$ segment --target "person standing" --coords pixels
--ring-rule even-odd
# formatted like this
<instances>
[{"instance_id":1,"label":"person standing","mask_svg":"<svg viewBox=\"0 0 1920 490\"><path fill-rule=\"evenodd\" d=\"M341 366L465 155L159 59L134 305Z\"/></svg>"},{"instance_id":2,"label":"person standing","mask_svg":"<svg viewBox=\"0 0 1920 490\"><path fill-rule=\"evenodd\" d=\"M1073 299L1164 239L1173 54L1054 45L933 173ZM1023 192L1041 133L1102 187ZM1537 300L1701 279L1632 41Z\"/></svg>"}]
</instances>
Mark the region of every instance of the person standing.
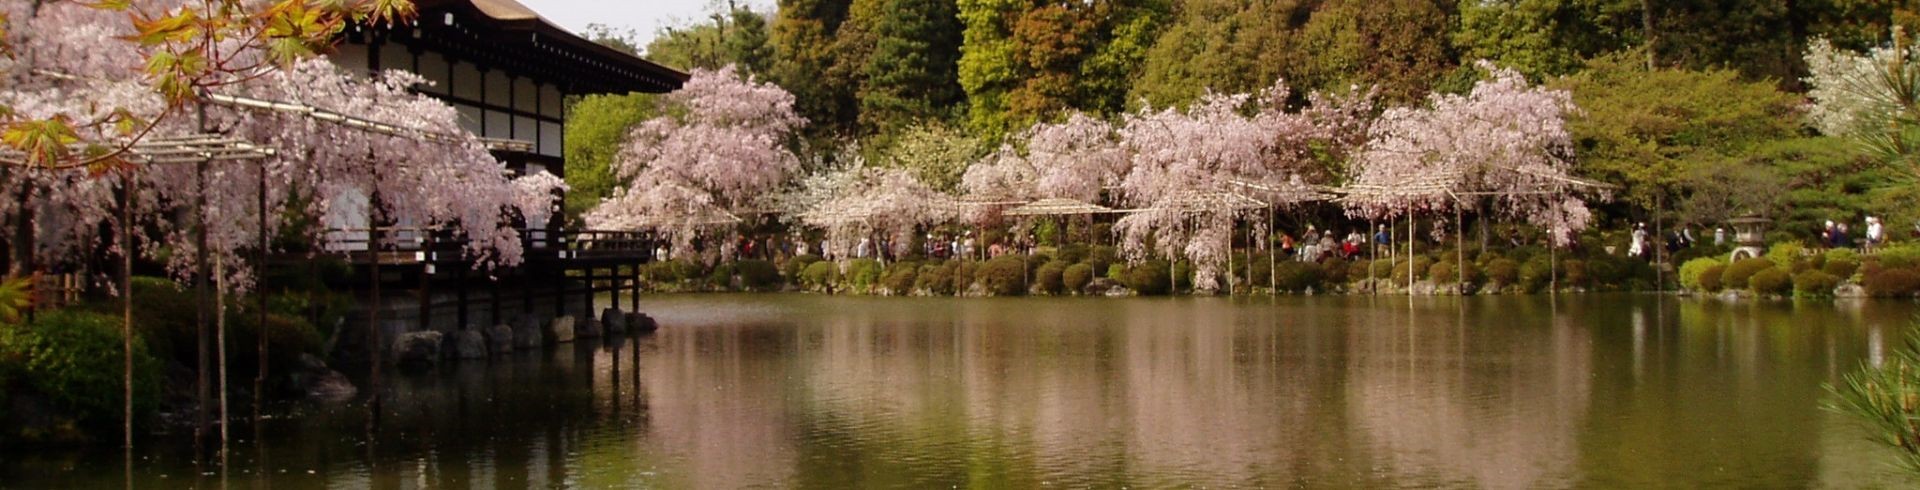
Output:
<instances>
[{"instance_id":1,"label":"person standing","mask_svg":"<svg viewBox=\"0 0 1920 490\"><path fill-rule=\"evenodd\" d=\"M1637 224L1630 237L1628 252L1628 257L1639 257L1643 258L1646 254L1647 233L1644 222Z\"/></svg>"},{"instance_id":2,"label":"person standing","mask_svg":"<svg viewBox=\"0 0 1920 490\"><path fill-rule=\"evenodd\" d=\"M1866 236L1866 250L1869 254L1876 250L1885 239L1884 230L1882 223L1878 218L1870 216L1866 218L1867 225Z\"/></svg>"}]
</instances>

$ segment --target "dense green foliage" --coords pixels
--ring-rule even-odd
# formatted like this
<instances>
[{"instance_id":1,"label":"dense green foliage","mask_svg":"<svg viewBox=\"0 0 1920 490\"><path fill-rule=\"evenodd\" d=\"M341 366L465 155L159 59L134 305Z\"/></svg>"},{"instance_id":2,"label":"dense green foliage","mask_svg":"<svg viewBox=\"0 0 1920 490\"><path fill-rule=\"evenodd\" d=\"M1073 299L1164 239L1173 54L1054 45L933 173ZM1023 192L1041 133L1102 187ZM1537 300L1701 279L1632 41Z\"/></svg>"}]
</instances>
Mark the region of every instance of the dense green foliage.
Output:
<instances>
[{"instance_id":1,"label":"dense green foliage","mask_svg":"<svg viewBox=\"0 0 1920 490\"><path fill-rule=\"evenodd\" d=\"M566 194L564 209L567 216L577 218L612 193L616 180L611 169L612 163L631 127L655 115L654 97L649 94L632 94L628 95L592 95L573 101L568 109L563 146L566 156L565 177L570 189Z\"/></svg>"},{"instance_id":2,"label":"dense green foliage","mask_svg":"<svg viewBox=\"0 0 1920 490\"><path fill-rule=\"evenodd\" d=\"M33 323L24 325L0 325L0 388L12 395L36 393L51 401L59 411L59 416L82 426L111 426L120 419L124 395L121 317L77 310L64 310L41 314ZM160 363L150 352L145 342L137 338L133 344L135 418L144 419L158 409ZM47 435L19 434L29 439Z\"/></svg>"}]
</instances>

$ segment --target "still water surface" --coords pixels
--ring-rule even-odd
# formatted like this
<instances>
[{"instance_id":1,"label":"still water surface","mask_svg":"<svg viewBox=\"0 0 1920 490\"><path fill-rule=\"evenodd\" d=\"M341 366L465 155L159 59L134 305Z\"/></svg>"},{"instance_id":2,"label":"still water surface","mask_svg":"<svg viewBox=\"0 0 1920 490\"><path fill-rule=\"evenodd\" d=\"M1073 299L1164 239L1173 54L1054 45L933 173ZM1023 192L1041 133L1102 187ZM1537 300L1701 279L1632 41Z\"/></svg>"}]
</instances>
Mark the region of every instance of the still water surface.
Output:
<instances>
[{"instance_id":1,"label":"still water surface","mask_svg":"<svg viewBox=\"0 0 1920 490\"><path fill-rule=\"evenodd\" d=\"M914 299L768 295L689 295L653 297L644 306L664 327L657 335L604 345L598 342L390 377L388 408L371 438L364 404L299 404L266 425L266 443L240 445L224 480L214 470L196 470L180 450L158 442L137 454L131 477L139 488L544 488L555 487L776 488L1291 487L1314 488L1912 488L1853 422L1821 409L1825 384L1896 345L1915 308L1897 303L1725 304L1643 296L1454 298ZM125 487L119 455L47 452L0 460L0 488Z\"/></svg>"}]
</instances>

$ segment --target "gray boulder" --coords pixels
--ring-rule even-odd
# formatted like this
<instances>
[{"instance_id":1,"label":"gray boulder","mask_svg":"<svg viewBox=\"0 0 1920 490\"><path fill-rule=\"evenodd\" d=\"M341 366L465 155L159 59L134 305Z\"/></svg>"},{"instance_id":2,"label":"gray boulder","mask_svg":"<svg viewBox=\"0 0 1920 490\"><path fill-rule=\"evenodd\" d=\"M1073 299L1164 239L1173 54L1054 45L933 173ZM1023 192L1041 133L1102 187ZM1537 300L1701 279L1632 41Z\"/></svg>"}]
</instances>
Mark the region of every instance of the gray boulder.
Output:
<instances>
[{"instance_id":1,"label":"gray boulder","mask_svg":"<svg viewBox=\"0 0 1920 490\"><path fill-rule=\"evenodd\" d=\"M402 334L395 340L393 348L397 362L402 365L411 366L431 366L439 360L444 335L436 331L425 331L423 332L411 332Z\"/></svg>"},{"instance_id":2,"label":"gray boulder","mask_svg":"<svg viewBox=\"0 0 1920 490\"><path fill-rule=\"evenodd\" d=\"M543 328L538 320L529 317L524 319L514 333L515 346L520 350L528 350L535 349L545 346Z\"/></svg>"},{"instance_id":3,"label":"gray boulder","mask_svg":"<svg viewBox=\"0 0 1920 490\"><path fill-rule=\"evenodd\" d=\"M615 334L624 333L628 328L626 321L626 315L616 308L605 308L601 317L601 321L606 333L611 334Z\"/></svg>"},{"instance_id":4,"label":"gray boulder","mask_svg":"<svg viewBox=\"0 0 1920 490\"><path fill-rule=\"evenodd\" d=\"M491 352L496 353L507 353L513 351L515 338L514 329L506 324L500 324L492 327L486 331L487 341Z\"/></svg>"},{"instance_id":5,"label":"gray boulder","mask_svg":"<svg viewBox=\"0 0 1920 490\"><path fill-rule=\"evenodd\" d=\"M444 350L448 357L454 359L485 359L488 354L488 343L484 335L479 330L458 330L447 336L447 343Z\"/></svg>"},{"instance_id":6,"label":"gray boulder","mask_svg":"<svg viewBox=\"0 0 1920 490\"><path fill-rule=\"evenodd\" d=\"M571 343L575 338L575 319L571 316L563 316L554 319L548 324L546 334L550 337L549 341L556 344L563 343Z\"/></svg>"},{"instance_id":7,"label":"gray boulder","mask_svg":"<svg viewBox=\"0 0 1920 490\"><path fill-rule=\"evenodd\" d=\"M575 332L575 337L583 339L596 339L602 336L603 330L602 321L590 318L583 321Z\"/></svg>"},{"instance_id":8,"label":"gray boulder","mask_svg":"<svg viewBox=\"0 0 1920 490\"><path fill-rule=\"evenodd\" d=\"M658 327L657 323L650 317L641 313L636 312L627 314L627 322L629 331L636 333L650 333L656 331Z\"/></svg>"}]
</instances>

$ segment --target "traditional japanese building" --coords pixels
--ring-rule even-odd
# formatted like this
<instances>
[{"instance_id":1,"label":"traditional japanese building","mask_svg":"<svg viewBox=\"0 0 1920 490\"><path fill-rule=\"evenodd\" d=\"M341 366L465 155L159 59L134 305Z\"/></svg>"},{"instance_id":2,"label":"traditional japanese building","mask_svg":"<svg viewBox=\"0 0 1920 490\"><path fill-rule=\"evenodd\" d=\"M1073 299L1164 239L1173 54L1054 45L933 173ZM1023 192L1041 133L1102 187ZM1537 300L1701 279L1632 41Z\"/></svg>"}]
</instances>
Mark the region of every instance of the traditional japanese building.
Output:
<instances>
[{"instance_id":1,"label":"traditional japanese building","mask_svg":"<svg viewBox=\"0 0 1920 490\"><path fill-rule=\"evenodd\" d=\"M375 71L398 69L417 73L432 83L419 91L447 102L460 112L462 122L468 130L489 140L496 156L516 172L529 173L544 170L564 178L564 124L567 100L572 96L612 93L663 93L679 89L690 75L583 38L551 22L515 0L415 0L418 14L412 23L390 26L361 26L349 29L331 59L345 69Z\"/></svg>"}]
</instances>

